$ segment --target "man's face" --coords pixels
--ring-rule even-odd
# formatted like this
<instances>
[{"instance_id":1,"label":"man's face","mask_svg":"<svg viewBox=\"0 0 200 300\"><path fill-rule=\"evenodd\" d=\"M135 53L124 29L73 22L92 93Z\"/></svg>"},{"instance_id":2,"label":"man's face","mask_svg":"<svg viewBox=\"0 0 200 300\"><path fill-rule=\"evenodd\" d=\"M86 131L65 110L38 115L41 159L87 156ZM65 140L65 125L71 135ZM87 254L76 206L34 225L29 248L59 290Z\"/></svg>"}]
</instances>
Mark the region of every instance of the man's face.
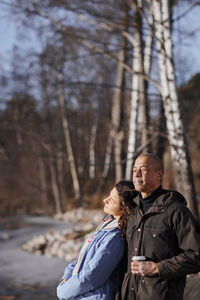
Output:
<instances>
[{"instance_id":1,"label":"man's face","mask_svg":"<svg viewBox=\"0 0 200 300\"><path fill-rule=\"evenodd\" d=\"M139 156L136 160L133 169L133 181L135 188L137 191L141 192L143 198L146 197L151 194L154 190L160 186L161 181L163 173L163 171L159 170L158 172L157 167L157 165L153 158L149 156Z\"/></svg>"}]
</instances>

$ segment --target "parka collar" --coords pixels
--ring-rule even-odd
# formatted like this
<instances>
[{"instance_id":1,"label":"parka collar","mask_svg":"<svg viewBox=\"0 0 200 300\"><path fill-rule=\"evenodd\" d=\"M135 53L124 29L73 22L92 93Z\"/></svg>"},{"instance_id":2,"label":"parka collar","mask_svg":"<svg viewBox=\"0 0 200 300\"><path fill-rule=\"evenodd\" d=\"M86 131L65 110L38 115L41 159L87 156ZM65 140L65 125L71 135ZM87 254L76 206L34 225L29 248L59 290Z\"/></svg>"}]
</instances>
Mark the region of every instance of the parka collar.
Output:
<instances>
[{"instance_id":1,"label":"parka collar","mask_svg":"<svg viewBox=\"0 0 200 300\"><path fill-rule=\"evenodd\" d=\"M187 205L187 203L185 199L179 192L167 190L163 189L161 185L159 188L154 191L151 195L153 196L156 195L155 200L153 204L146 213L146 214L151 213L155 213L164 212L165 209L170 205L175 202L177 202ZM140 194L138 194L133 200L134 205L135 205L138 207L140 207Z\"/></svg>"}]
</instances>

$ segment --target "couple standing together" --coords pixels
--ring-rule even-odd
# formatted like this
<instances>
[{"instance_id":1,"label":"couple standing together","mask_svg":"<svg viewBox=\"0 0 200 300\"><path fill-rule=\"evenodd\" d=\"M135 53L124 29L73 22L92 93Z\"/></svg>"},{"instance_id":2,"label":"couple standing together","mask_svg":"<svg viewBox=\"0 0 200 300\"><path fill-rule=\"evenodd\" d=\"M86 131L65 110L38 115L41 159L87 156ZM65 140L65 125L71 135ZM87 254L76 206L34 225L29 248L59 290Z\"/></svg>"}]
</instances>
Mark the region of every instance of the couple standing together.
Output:
<instances>
[{"instance_id":1,"label":"couple standing together","mask_svg":"<svg viewBox=\"0 0 200 300\"><path fill-rule=\"evenodd\" d=\"M77 259L67 266L60 283L57 288L57 295L60 300L69 299L112 300L116 299L129 300L182 300L187 274L200 272L200 229L199 225L187 207L185 199L180 193L163 189L161 185L163 174L163 165L160 159L152 154L142 154L136 159L133 169L133 183L129 181L119 181L111 191L109 197L103 200L106 216L95 230L87 238L83 244ZM145 256L145 261L133 261L132 256Z\"/></svg>"}]
</instances>

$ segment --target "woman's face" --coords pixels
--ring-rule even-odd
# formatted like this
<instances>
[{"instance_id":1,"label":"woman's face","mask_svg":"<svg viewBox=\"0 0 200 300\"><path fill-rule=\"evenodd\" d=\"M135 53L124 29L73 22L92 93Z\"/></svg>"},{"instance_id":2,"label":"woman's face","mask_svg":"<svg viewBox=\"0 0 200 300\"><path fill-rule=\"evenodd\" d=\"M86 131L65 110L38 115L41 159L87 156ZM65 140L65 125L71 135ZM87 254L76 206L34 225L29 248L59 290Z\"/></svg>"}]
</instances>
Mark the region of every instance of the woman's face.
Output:
<instances>
[{"instance_id":1,"label":"woman's face","mask_svg":"<svg viewBox=\"0 0 200 300\"><path fill-rule=\"evenodd\" d=\"M120 198L117 189L114 187L111 191L109 197L108 197L103 200L104 204L104 211L106 214L110 214L114 216L115 218L119 218L121 214L120 205Z\"/></svg>"}]
</instances>

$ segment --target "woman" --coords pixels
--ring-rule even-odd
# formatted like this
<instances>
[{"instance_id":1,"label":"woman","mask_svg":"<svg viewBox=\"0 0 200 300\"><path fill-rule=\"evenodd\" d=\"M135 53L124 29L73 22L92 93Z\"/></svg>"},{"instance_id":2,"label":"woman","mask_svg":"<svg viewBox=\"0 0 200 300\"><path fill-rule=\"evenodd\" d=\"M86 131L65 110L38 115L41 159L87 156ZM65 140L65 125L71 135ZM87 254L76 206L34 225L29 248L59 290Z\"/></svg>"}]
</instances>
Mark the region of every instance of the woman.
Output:
<instances>
[{"instance_id":1,"label":"woman","mask_svg":"<svg viewBox=\"0 0 200 300\"><path fill-rule=\"evenodd\" d=\"M119 265L125 250L125 243L124 239L126 228L126 217L131 207L132 198L134 197L135 193L133 183L130 181L121 181L115 185L115 186L110 193L109 197L103 200L104 204L104 212L107 214L97 228L88 236L81 249L78 258L69 265L68 266L65 271L61 282L57 288L57 295L60 299L90 299L113 300L116 293L118 282Z\"/></svg>"}]
</instances>

